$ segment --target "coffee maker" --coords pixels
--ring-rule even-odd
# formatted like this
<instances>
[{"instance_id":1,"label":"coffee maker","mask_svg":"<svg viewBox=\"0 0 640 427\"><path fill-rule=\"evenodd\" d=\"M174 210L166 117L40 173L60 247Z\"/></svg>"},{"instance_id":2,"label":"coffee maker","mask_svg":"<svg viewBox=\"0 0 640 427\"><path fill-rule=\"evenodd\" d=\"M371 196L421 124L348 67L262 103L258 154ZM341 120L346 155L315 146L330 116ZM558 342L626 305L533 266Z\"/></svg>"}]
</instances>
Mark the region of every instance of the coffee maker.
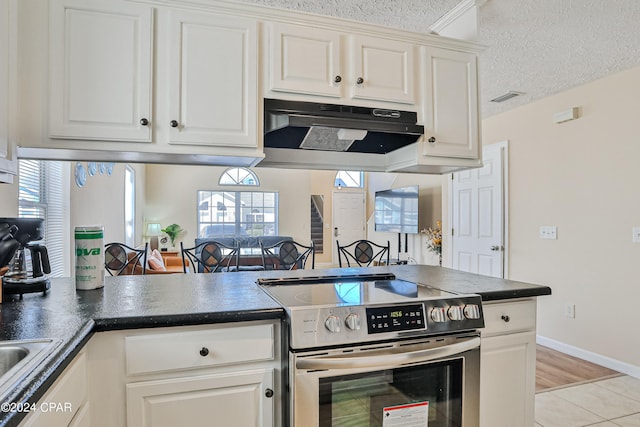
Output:
<instances>
[{"instance_id":1,"label":"coffee maker","mask_svg":"<svg viewBox=\"0 0 640 427\"><path fill-rule=\"evenodd\" d=\"M7 270L2 278L2 294L20 294L38 292L46 292L50 287L50 282L46 275L51 272L47 249L44 245L38 243L44 236L43 219L35 218L0 218L0 232L4 231L4 236L0 237L0 260L6 260L10 255L10 260L6 266Z\"/></svg>"}]
</instances>

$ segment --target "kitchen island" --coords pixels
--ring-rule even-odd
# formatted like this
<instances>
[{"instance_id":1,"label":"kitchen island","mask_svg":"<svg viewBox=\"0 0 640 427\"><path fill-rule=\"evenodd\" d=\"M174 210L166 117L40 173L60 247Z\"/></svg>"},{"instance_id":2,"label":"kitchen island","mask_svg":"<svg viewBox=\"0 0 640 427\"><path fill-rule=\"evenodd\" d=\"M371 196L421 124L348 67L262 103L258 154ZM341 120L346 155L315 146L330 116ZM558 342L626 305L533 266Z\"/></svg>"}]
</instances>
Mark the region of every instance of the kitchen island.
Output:
<instances>
[{"instance_id":1,"label":"kitchen island","mask_svg":"<svg viewBox=\"0 0 640 427\"><path fill-rule=\"evenodd\" d=\"M481 294L483 301L496 301L531 298L552 293L548 287L469 274L439 267L408 265L385 267L337 269L322 269L286 272L245 272L241 273L133 276L106 279L104 288L90 291L76 291L73 279L53 279L51 289L46 295L30 294L13 301L5 301L0 307L0 336L4 341L49 338L55 340L55 346L39 366L19 381L3 398L3 403L34 403L39 401L56 379L82 350L95 333L111 331L216 324L240 324L244 322L263 321L279 322L284 317L284 310L254 283L258 277L298 277L311 274L315 276L383 272L392 272L399 278L425 284L453 292ZM17 425L27 414L17 411L2 411L0 425Z\"/></svg>"}]
</instances>

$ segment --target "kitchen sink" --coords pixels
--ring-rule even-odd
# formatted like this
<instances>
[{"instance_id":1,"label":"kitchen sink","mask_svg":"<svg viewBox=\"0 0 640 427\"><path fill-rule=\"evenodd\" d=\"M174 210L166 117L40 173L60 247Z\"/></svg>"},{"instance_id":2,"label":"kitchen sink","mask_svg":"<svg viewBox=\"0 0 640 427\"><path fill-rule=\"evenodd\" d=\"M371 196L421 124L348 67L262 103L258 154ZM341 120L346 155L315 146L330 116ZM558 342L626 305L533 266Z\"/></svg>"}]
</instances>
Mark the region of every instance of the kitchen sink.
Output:
<instances>
[{"instance_id":1,"label":"kitchen sink","mask_svg":"<svg viewBox=\"0 0 640 427\"><path fill-rule=\"evenodd\" d=\"M56 342L50 339L42 339L40 340L0 341L0 399L4 398L6 394L31 372L49 353L49 350L55 346Z\"/></svg>"}]
</instances>

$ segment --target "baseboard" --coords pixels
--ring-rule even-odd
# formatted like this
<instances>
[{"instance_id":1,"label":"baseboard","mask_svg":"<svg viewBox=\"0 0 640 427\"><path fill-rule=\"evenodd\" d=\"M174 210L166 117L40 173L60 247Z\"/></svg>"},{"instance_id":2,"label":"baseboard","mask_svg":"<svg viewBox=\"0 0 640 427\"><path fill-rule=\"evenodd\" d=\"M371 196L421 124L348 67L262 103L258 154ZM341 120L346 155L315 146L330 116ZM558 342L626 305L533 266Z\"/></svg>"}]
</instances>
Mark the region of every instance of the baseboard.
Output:
<instances>
[{"instance_id":1,"label":"baseboard","mask_svg":"<svg viewBox=\"0 0 640 427\"><path fill-rule=\"evenodd\" d=\"M537 335L536 342L541 345L587 361L640 379L640 366L633 365L592 352L545 337Z\"/></svg>"}]
</instances>

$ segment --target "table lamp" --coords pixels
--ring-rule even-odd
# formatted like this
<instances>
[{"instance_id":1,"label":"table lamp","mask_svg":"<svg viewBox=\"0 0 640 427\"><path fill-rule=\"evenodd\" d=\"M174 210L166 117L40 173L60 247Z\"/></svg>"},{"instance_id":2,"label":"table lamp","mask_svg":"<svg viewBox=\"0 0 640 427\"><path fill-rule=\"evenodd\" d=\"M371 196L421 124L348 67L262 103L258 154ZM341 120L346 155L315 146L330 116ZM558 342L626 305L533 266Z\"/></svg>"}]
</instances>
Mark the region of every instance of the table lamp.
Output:
<instances>
[{"instance_id":1,"label":"table lamp","mask_svg":"<svg viewBox=\"0 0 640 427\"><path fill-rule=\"evenodd\" d=\"M158 249L158 238L161 234L161 225L158 223L149 223L147 226L147 236L150 237L150 248L151 250Z\"/></svg>"}]
</instances>

